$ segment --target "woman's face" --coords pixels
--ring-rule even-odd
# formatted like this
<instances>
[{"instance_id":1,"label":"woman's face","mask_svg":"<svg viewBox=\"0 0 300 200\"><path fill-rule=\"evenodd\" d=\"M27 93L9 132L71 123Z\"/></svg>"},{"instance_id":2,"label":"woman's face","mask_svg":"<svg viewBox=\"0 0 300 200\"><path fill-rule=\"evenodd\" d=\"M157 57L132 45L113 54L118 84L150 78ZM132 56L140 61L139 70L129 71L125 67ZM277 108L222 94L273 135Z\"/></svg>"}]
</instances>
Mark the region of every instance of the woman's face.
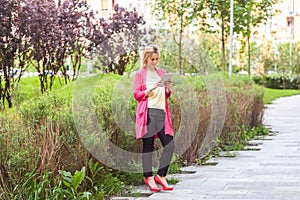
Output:
<instances>
[{"instance_id":1,"label":"woman's face","mask_svg":"<svg viewBox=\"0 0 300 200\"><path fill-rule=\"evenodd\" d=\"M159 59L159 54L154 53L152 56L152 57L149 58L147 63L148 63L149 66L156 67L158 65Z\"/></svg>"}]
</instances>

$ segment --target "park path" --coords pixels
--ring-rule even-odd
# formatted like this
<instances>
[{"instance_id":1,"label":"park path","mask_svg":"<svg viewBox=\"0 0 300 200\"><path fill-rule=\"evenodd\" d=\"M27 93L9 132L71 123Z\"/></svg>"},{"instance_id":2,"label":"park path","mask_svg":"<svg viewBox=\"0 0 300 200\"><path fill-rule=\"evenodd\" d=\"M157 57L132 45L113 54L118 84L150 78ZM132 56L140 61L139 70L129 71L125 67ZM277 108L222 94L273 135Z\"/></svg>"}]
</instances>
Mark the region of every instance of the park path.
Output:
<instances>
[{"instance_id":1,"label":"park path","mask_svg":"<svg viewBox=\"0 0 300 200\"><path fill-rule=\"evenodd\" d=\"M249 141L253 144L247 147L255 150L236 151L232 152L237 156L232 158L224 157L215 158L208 162L219 162L214 166L190 166L182 169L188 171L193 171L196 173L172 175L180 181L175 186L173 191L163 191L156 193L150 193L150 191L141 191L143 196L143 194L151 196L138 198L128 197L117 197L112 199L117 200L129 200L133 199L138 200L194 200L209 199L216 200L225 199L229 200L244 199L258 200L262 199L275 200L300 200L300 95L296 96L286 97L275 100L265 111L264 120L264 124L271 129L273 135L265 137L259 140Z\"/></svg>"}]
</instances>

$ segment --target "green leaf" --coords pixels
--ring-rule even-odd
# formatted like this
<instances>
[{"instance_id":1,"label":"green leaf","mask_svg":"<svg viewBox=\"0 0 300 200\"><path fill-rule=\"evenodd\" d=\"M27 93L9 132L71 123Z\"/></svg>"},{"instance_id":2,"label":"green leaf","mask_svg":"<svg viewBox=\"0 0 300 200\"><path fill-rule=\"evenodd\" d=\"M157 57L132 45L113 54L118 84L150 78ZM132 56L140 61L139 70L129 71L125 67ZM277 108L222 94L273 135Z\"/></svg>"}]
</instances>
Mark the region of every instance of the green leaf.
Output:
<instances>
[{"instance_id":1,"label":"green leaf","mask_svg":"<svg viewBox=\"0 0 300 200\"><path fill-rule=\"evenodd\" d=\"M72 178L72 174L69 172L63 170L59 170L59 172L62 176L63 180L63 184L68 187L71 188Z\"/></svg>"},{"instance_id":2,"label":"green leaf","mask_svg":"<svg viewBox=\"0 0 300 200\"><path fill-rule=\"evenodd\" d=\"M62 184L69 188L72 188L72 184L71 186L70 182L63 180L62 182L64 183Z\"/></svg>"},{"instance_id":3,"label":"green leaf","mask_svg":"<svg viewBox=\"0 0 300 200\"><path fill-rule=\"evenodd\" d=\"M88 198L93 194L89 192L82 192L80 196L80 198L90 199Z\"/></svg>"},{"instance_id":4,"label":"green leaf","mask_svg":"<svg viewBox=\"0 0 300 200\"><path fill-rule=\"evenodd\" d=\"M85 175L85 167L84 167L80 170L82 171L76 171L72 179L72 184L75 190L77 190L77 189L81 183L84 179Z\"/></svg>"}]
</instances>

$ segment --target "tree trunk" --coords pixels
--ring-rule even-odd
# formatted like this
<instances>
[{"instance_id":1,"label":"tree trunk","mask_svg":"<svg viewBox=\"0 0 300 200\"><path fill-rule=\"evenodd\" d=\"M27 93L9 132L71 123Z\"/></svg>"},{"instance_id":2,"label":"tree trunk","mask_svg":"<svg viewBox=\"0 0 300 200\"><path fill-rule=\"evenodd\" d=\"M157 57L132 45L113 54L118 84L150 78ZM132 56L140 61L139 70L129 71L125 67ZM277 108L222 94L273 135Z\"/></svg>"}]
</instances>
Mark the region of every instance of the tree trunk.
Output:
<instances>
[{"instance_id":1,"label":"tree trunk","mask_svg":"<svg viewBox=\"0 0 300 200\"><path fill-rule=\"evenodd\" d=\"M182 52L182 41L183 25L182 20L183 16L181 15L180 19L180 23L179 38L179 47L178 58L179 72L180 74L184 73L182 71L182 62L181 58Z\"/></svg>"},{"instance_id":2,"label":"tree trunk","mask_svg":"<svg viewBox=\"0 0 300 200\"><path fill-rule=\"evenodd\" d=\"M225 48L225 32L224 23L222 23L222 70L223 74L225 74L226 68L226 63Z\"/></svg>"},{"instance_id":3,"label":"tree trunk","mask_svg":"<svg viewBox=\"0 0 300 200\"><path fill-rule=\"evenodd\" d=\"M247 43L248 57L248 74L251 75L251 51L250 40L250 36L247 36Z\"/></svg>"},{"instance_id":4,"label":"tree trunk","mask_svg":"<svg viewBox=\"0 0 300 200\"><path fill-rule=\"evenodd\" d=\"M283 75L282 79L283 83L282 81L283 85L283 89L286 89L285 77Z\"/></svg>"},{"instance_id":5,"label":"tree trunk","mask_svg":"<svg viewBox=\"0 0 300 200\"><path fill-rule=\"evenodd\" d=\"M8 103L8 107L10 108L14 105L12 104L11 89L11 82L10 82L11 80L9 72L7 75L8 75L6 78L5 88L4 89L5 99L6 99Z\"/></svg>"}]
</instances>

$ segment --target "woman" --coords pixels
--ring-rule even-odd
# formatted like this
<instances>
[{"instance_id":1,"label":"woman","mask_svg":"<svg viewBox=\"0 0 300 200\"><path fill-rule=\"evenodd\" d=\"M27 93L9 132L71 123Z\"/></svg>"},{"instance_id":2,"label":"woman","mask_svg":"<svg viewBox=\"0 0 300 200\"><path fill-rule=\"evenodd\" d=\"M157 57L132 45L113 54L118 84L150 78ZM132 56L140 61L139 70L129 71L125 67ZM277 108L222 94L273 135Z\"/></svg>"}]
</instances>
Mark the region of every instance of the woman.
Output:
<instances>
[{"instance_id":1,"label":"woman","mask_svg":"<svg viewBox=\"0 0 300 200\"><path fill-rule=\"evenodd\" d=\"M160 191L160 187L158 187L156 183L160 184L164 190L171 190L174 188L168 185L166 178L167 173L174 149L174 142L173 138L174 134L171 121L171 114L168 107L168 99L171 95L172 89L171 90L172 84L171 80L167 81L162 85L161 80L166 71L157 67L160 55L159 48L155 45L150 45L144 49L142 57L142 68L136 72L134 79L134 96L138 103L136 113L136 137L142 139L143 145L143 153L142 157L144 180L145 184L148 185L151 191ZM160 140L164 148L161 156L159 169L156 176L153 178L152 167L152 156L154 148L154 141L157 136Z\"/></svg>"}]
</instances>

